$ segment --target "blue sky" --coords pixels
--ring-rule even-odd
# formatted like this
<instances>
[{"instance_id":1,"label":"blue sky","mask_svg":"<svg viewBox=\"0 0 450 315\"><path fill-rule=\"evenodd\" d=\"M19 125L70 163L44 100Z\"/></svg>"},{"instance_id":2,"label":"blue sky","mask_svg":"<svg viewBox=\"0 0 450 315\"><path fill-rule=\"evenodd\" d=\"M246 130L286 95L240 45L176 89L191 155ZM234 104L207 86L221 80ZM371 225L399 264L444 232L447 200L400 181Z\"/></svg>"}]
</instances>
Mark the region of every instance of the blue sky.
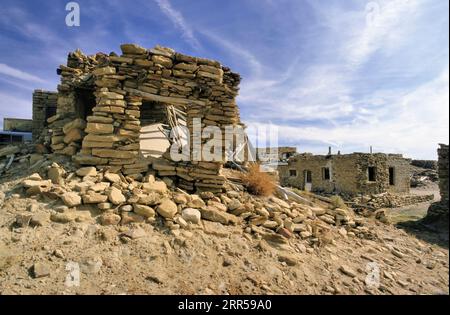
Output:
<instances>
[{"instance_id":1,"label":"blue sky","mask_svg":"<svg viewBox=\"0 0 450 315\"><path fill-rule=\"evenodd\" d=\"M171 47L183 53L216 59L242 75L241 91L238 100L243 121L250 125L271 124L279 129L279 144L297 146L301 152L326 153L329 146L344 153L356 151L367 152L370 145L378 152L404 153L407 157L436 159L437 143L449 143L449 2L444 0L391 0L387 1L315 0L236 0L220 1L204 0L78 1L81 11L81 26L68 28L65 23L67 1L37 1L3 0L0 9L0 117L31 118L32 90L38 88L55 90L59 80L55 69L65 62L67 52L80 48L85 53L120 51L120 43L132 42L150 48L158 44Z\"/></svg>"}]
</instances>

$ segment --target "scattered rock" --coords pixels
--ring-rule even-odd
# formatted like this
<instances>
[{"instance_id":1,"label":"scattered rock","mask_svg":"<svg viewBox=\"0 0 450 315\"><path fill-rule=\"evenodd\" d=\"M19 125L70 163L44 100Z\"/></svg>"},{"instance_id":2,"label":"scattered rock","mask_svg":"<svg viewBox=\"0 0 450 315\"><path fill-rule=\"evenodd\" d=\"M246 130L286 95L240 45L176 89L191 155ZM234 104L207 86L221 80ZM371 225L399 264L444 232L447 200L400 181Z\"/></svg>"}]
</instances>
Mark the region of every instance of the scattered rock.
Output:
<instances>
[{"instance_id":1,"label":"scattered rock","mask_svg":"<svg viewBox=\"0 0 450 315\"><path fill-rule=\"evenodd\" d=\"M35 278L39 278L46 277L50 275L50 270L51 270L49 266L43 263L37 262L39 263L35 263L32 268L33 276Z\"/></svg>"},{"instance_id":2,"label":"scattered rock","mask_svg":"<svg viewBox=\"0 0 450 315\"><path fill-rule=\"evenodd\" d=\"M156 210L159 214L165 218L167 218L171 219L174 217L178 210L177 205L170 199L166 198L162 200L160 205L156 208Z\"/></svg>"},{"instance_id":3,"label":"scattered rock","mask_svg":"<svg viewBox=\"0 0 450 315\"><path fill-rule=\"evenodd\" d=\"M126 202L126 198L125 197L121 191L115 187L111 187L108 191L108 198L111 203L115 205L119 205Z\"/></svg>"},{"instance_id":4,"label":"scattered rock","mask_svg":"<svg viewBox=\"0 0 450 315\"><path fill-rule=\"evenodd\" d=\"M185 221L190 222L195 224L199 224L201 220L201 214L199 210L192 208L186 208L182 210L182 216Z\"/></svg>"},{"instance_id":5,"label":"scattered rock","mask_svg":"<svg viewBox=\"0 0 450 315\"><path fill-rule=\"evenodd\" d=\"M65 205L69 207L75 207L82 204L82 199L77 193L73 192L66 192L68 193L64 193L61 198Z\"/></svg>"}]
</instances>

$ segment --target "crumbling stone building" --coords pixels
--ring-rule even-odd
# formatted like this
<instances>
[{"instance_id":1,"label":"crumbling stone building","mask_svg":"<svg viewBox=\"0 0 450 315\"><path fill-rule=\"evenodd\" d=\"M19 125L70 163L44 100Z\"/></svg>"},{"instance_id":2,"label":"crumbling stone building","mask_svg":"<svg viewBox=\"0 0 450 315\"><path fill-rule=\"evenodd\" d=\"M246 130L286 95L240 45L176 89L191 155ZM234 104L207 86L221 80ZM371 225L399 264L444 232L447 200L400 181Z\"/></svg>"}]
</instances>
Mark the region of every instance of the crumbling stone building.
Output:
<instances>
[{"instance_id":1,"label":"crumbling stone building","mask_svg":"<svg viewBox=\"0 0 450 315\"><path fill-rule=\"evenodd\" d=\"M308 153L304 153L295 155L289 159L287 165L279 165L279 172L280 182L282 185L295 187L303 190L330 193L343 193L352 196L360 194L376 194L384 192L403 193L408 193L410 185L410 160L402 157L402 155L376 153L372 154L366 153L315 155Z\"/></svg>"},{"instance_id":2,"label":"crumbling stone building","mask_svg":"<svg viewBox=\"0 0 450 315\"><path fill-rule=\"evenodd\" d=\"M184 55L169 48L157 46L151 50L132 44L125 44L121 46L122 53L119 57L115 52L108 55L100 53L89 57L77 50L68 55L67 65L61 65L57 71L62 82L58 85L56 115L47 119L49 132L46 141L53 152L72 156L74 161L82 165L89 165L108 168L112 172L120 172L126 176L137 177L148 170L150 163L160 176L167 176L176 180L179 187L189 190L221 190L225 178L220 174L224 161L200 161L192 155L200 153L192 149L194 145L204 145L209 139L200 139L201 143L194 143L198 137L194 139L193 118L201 119L201 127L216 126L224 133L225 126L243 126L240 121L239 111L235 101L239 88L240 76L216 61ZM142 131L146 126L159 123L154 132L160 132L168 124L186 126L190 131L187 143L190 148L189 161L177 162L170 159L169 148L163 148L161 152L164 159L155 160L148 158L140 144L145 138ZM40 102L42 94L35 93L36 101ZM223 138L220 142L225 146ZM144 149L152 151L152 147Z\"/></svg>"},{"instance_id":3,"label":"crumbling stone building","mask_svg":"<svg viewBox=\"0 0 450 315\"><path fill-rule=\"evenodd\" d=\"M432 204L429 208L425 219L428 221L441 221L448 226L449 222L449 157L449 145L441 144L440 145L437 151L438 151L438 171L439 181L440 197L440 201Z\"/></svg>"},{"instance_id":4,"label":"crumbling stone building","mask_svg":"<svg viewBox=\"0 0 450 315\"><path fill-rule=\"evenodd\" d=\"M32 107L32 127L31 129L34 141L36 141L42 136L44 131L48 125L47 119L55 115L56 114L57 100L58 96L57 92L47 91L42 90L38 89L33 92Z\"/></svg>"}]
</instances>

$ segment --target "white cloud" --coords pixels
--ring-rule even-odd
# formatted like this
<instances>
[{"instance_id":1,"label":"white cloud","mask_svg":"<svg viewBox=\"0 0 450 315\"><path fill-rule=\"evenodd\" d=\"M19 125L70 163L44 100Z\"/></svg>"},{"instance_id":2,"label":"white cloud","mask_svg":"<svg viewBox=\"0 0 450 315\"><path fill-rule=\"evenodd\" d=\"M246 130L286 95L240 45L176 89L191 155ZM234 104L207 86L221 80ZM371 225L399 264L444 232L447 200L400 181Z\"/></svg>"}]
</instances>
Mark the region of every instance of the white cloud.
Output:
<instances>
[{"instance_id":1,"label":"white cloud","mask_svg":"<svg viewBox=\"0 0 450 315\"><path fill-rule=\"evenodd\" d=\"M19 69L14 68L2 63L0 63L0 74L2 74L18 79L26 81L29 81L41 83L45 83L45 80L42 79L36 76L26 72Z\"/></svg>"},{"instance_id":2,"label":"white cloud","mask_svg":"<svg viewBox=\"0 0 450 315\"><path fill-rule=\"evenodd\" d=\"M200 44L196 37L195 37L193 29L188 25L183 16L179 11L173 8L169 0L155 0L163 13L172 21L176 28L178 28L182 33L182 35L189 44L194 48L198 49L200 46Z\"/></svg>"}]
</instances>

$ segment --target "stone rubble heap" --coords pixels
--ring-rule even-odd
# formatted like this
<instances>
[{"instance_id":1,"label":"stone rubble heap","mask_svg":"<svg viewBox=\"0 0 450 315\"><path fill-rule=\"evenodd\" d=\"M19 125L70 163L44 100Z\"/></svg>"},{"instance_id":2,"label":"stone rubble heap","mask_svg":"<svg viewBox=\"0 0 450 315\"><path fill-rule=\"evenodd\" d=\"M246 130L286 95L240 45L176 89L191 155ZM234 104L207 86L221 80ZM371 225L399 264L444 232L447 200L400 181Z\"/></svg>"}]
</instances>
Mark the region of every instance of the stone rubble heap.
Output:
<instances>
[{"instance_id":1,"label":"stone rubble heap","mask_svg":"<svg viewBox=\"0 0 450 315\"><path fill-rule=\"evenodd\" d=\"M102 225L123 225L142 222L153 224L161 221L176 235L180 229L189 229L193 226L201 226L213 234L218 228L217 224L242 226L246 233L253 233L268 241L282 245L292 237L304 239L314 245L332 242L329 230L336 229L341 236L354 236L368 238L375 237L349 209L332 208L306 205L280 199L274 196L268 197L257 197L244 192L230 190L225 193L217 194L202 192L198 194L189 194L177 188L170 187L149 172L140 182L131 177L96 169L95 167L65 168L54 162L47 161L40 168L42 172L31 175L21 182L25 195L54 200L53 212L49 219L55 222L63 223L88 220L91 213L99 213L95 219ZM21 216L18 220L24 220Z\"/></svg>"}]
</instances>

